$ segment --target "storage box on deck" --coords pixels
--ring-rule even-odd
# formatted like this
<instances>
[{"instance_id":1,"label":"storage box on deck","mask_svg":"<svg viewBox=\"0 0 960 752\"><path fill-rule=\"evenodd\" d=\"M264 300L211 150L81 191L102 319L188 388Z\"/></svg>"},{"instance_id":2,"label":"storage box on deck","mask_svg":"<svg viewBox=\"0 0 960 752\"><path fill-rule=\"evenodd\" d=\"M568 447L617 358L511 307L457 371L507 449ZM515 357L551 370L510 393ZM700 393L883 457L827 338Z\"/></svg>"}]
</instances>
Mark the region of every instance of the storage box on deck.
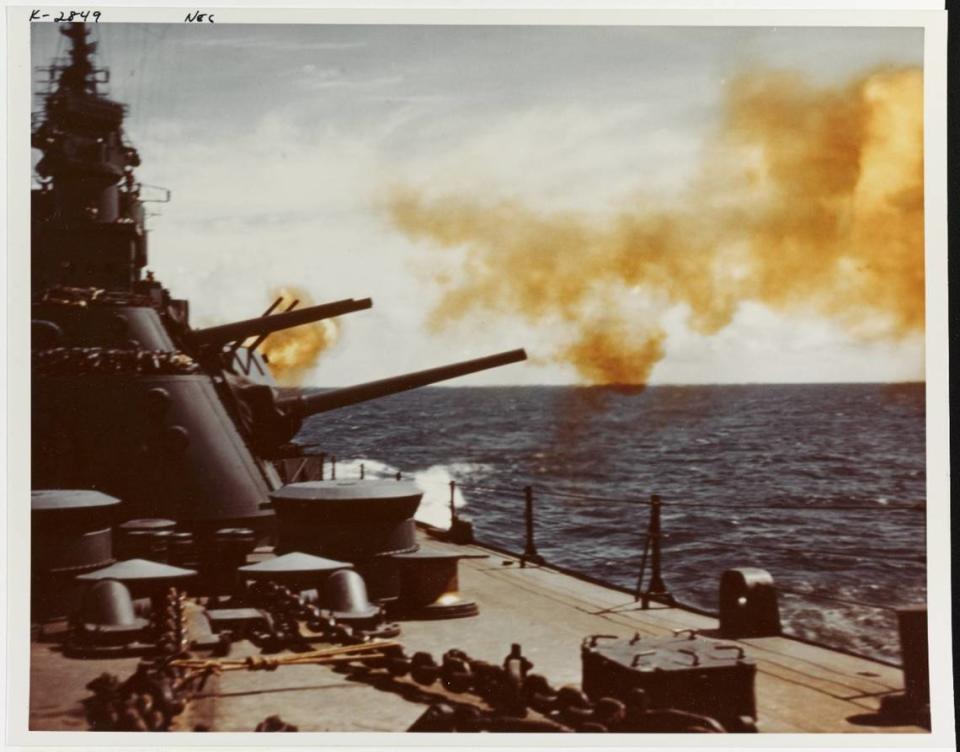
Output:
<instances>
[{"instance_id":1,"label":"storage box on deck","mask_svg":"<svg viewBox=\"0 0 960 752\"><path fill-rule=\"evenodd\" d=\"M606 696L626 701L633 690L642 688L646 697L646 707L650 710L674 709L712 717L730 731L743 729L743 717L756 719L755 678L756 666L739 646L690 634L683 637L585 640L582 650L582 684L584 692L594 700Z\"/></svg>"}]
</instances>

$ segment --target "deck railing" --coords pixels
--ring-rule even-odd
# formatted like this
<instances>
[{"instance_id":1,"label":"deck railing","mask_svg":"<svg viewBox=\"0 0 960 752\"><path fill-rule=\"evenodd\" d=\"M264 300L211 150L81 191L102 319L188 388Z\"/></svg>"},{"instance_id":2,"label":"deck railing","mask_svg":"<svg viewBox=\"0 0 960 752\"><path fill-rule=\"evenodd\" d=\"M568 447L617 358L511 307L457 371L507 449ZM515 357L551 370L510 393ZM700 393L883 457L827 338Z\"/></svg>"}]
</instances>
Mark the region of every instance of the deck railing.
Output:
<instances>
[{"instance_id":1,"label":"deck railing","mask_svg":"<svg viewBox=\"0 0 960 752\"><path fill-rule=\"evenodd\" d=\"M551 563L537 545L537 505L545 500L567 500L645 508L647 512L637 546L640 557L634 595L641 608L646 609L653 603L674 605L679 603L668 585L663 571L669 570L669 551L663 546L671 531L665 530L664 513L667 509L732 511L729 504L699 500L665 500L656 494L641 496L609 496L582 493L531 485L513 487L449 481L449 503L451 524L454 528L463 521L455 502L458 490L473 497L475 503L484 498L495 497L500 500L517 499L516 546L497 546L517 556L521 567ZM807 505L794 503L762 504L737 504L735 511L758 510L769 512L789 511L821 515L828 512L875 514L879 512L900 515L916 514L924 508L917 505L896 504L883 506L853 503ZM907 555L876 550L846 551L805 541L804 552L837 559L900 565L926 563L924 554ZM895 612L902 604L889 604L789 587L778 582L776 591L799 598ZM796 555L797 546L751 541L747 546L752 550L788 556ZM326 454L313 455L314 464L319 463L319 478L336 479L336 457ZM371 472L361 463L352 469L359 477L402 478L401 473ZM712 537L710 547L741 550L745 544L725 542ZM285 482L295 482L302 473L292 472ZM574 566L573 570L586 577L590 574ZM490 545L481 534L479 542Z\"/></svg>"},{"instance_id":2,"label":"deck railing","mask_svg":"<svg viewBox=\"0 0 960 752\"><path fill-rule=\"evenodd\" d=\"M648 608L650 602L671 603L676 602L663 580L663 514L666 504L659 495L654 494L646 498L615 497L550 490L538 492L538 497L576 500L597 503L618 503L635 507L639 505L649 507L649 516L642 542L642 551L636 589L636 599L641 602L643 608ZM736 506L736 510L761 509L768 512L786 510L817 514L836 511L845 513L860 512L873 514L877 512L915 514L923 508L915 505L873 506L861 504L803 505L799 504L744 504ZM903 555L874 550L853 552L824 547L807 542L804 548L809 552L825 556L873 562L917 564L925 564L925 554ZM786 588L778 584L778 591L814 600L821 600L894 612L898 606L823 594L801 589ZM458 486L462 492L473 492L520 497L520 490L467 483ZM730 512L732 508L727 504L698 501L676 501L669 504L672 509L718 509ZM792 556L798 550L793 546L750 542L749 549ZM525 537L528 542L533 539L534 520L532 511L525 511ZM711 539L710 545L722 548L741 549L743 544L728 543ZM525 486L522 492L527 500L533 494L533 487ZM649 577L644 586L649 563Z\"/></svg>"}]
</instances>

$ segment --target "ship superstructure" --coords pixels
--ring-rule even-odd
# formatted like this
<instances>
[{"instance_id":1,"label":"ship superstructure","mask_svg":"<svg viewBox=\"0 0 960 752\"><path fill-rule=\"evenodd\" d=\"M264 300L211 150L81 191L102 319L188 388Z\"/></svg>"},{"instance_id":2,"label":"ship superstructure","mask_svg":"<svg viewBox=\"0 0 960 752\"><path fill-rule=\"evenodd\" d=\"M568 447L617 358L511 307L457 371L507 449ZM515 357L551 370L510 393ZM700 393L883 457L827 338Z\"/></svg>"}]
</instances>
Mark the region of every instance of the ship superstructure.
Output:
<instances>
[{"instance_id":1,"label":"ship superstructure","mask_svg":"<svg viewBox=\"0 0 960 752\"><path fill-rule=\"evenodd\" d=\"M317 396L280 394L257 348L270 332L370 308L371 299L347 299L317 306L274 313L276 303L263 316L204 329L190 328L188 302L174 297L148 272L144 208L134 170L140 159L123 134L124 106L99 94L103 74L91 61L96 47L85 24L69 24L61 30L72 41L69 63L49 69L54 82L34 131L33 145L43 153L36 167L42 186L33 192L34 487L94 487L123 499L132 516L168 516L210 532L218 526L247 525L268 536L273 518L269 493L285 483L275 465L305 416L522 359L519 351L380 381Z\"/></svg>"}]
</instances>

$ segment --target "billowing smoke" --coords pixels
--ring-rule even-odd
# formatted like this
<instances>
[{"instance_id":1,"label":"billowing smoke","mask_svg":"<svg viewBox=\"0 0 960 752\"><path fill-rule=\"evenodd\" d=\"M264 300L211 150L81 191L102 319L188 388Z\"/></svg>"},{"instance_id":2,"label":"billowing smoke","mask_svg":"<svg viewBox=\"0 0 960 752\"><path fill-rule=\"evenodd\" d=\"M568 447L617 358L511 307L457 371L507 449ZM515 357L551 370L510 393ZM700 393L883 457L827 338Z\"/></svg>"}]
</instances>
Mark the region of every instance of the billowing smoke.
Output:
<instances>
[{"instance_id":1,"label":"billowing smoke","mask_svg":"<svg viewBox=\"0 0 960 752\"><path fill-rule=\"evenodd\" d=\"M437 278L445 291L429 322L437 330L457 321L498 313L538 323L560 323L569 340L545 357L573 365L585 383L642 385L666 351L665 313L681 305L690 329L709 336L729 325L742 303L754 301L780 312L827 316L861 339L896 339L924 329L923 163L922 72L916 68L877 70L839 87L819 88L789 72L750 72L737 77L728 86L721 125L706 147L699 173L675 203L634 202L603 218L576 212L539 212L517 200L429 194L404 185L393 190L388 203L390 220L409 237L463 253L462 269Z\"/></svg>"},{"instance_id":2,"label":"billowing smoke","mask_svg":"<svg viewBox=\"0 0 960 752\"><path fill-rule=\"evenodd\" d=\"M339 327L335 319L327 319L271 333L258 348L267 357L273 373L279 383L286 385L298 385L301 377L315 365L319 355L336 342L339 336ZM300 308L314 303L306 291L291 287L286 287L272 292L271 301L281 297L281 302L275 312L284 311L295 300L299 300Z\"/></svg>"}]
</instances>

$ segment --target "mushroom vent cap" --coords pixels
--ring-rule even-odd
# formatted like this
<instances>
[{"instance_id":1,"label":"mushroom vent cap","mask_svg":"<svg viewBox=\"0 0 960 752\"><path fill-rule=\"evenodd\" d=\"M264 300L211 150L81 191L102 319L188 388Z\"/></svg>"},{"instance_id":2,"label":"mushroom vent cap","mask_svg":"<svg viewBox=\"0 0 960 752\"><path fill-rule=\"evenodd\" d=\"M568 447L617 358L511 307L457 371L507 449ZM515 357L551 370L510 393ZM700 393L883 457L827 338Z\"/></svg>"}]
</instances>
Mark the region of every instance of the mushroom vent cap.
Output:
<instances>
[{"instance_id":1,"label":"mushroom vent cap","mask_svg":"<svg viewBox=\"0 0 960 752\"><path fill-rule=\"evenodd\" d=\"M329 610L336 619L347 621L355 620L362 621L373 619L380 614L381 609L369 601L366 586L363 578L354 570L340 570L331 574L324 580L323 587L322 604L325 609Z\"/></svg>"},{"instance_id":2,"label":"mushroom vent cap","mask_svg":"<svg viewBox=\"0 0 960 752\"><path fill-rule=\"evenodd\" d=\"M135 615L134 605L130 591L122 582L114 579L102 579L92 583L85 591L82 602L78 621L81 636L84 641L100 645L119 645L133 642L143 635L148 626L148 621Z\"/></svg>"}]
</instances>

